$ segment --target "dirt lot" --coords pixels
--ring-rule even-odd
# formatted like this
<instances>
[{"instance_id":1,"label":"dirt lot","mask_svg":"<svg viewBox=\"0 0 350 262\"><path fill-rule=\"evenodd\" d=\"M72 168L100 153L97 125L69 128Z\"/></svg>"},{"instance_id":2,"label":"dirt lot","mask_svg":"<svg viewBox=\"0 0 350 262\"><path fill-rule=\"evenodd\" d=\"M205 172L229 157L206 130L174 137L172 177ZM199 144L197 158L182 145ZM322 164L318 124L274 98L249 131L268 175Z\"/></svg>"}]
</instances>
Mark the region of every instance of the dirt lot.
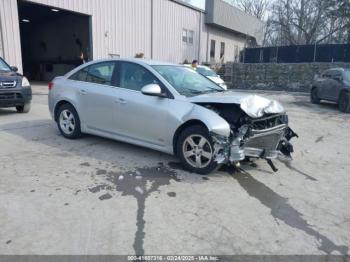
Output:
<instances>
[{"instance_id":1,"label":"dirt lot","mask_svg":"<svg viewBox=\"0 0 350 262\"><path fill-rule=\"evenodd\" d=\"M334 105L311 105L307 96L270 93L264 96L275 98L282 102L289 112L291 125L301 138L294 140L295 148L294 161L290 164L275 162L280 171L275 175L264 161L257 161L257 168L249 165L242 166L245 172L232 174L228 168L208 176L201 176L183 171L172 156L118 142L92 136L88 136L76 141L64 140L49 116L45 88L35 86L32 111L26 115L20 115L9 109L0 111L0 254L135 254L219 254L350 254L350 115L340 113Z\"/></svg>"}]
</instances>

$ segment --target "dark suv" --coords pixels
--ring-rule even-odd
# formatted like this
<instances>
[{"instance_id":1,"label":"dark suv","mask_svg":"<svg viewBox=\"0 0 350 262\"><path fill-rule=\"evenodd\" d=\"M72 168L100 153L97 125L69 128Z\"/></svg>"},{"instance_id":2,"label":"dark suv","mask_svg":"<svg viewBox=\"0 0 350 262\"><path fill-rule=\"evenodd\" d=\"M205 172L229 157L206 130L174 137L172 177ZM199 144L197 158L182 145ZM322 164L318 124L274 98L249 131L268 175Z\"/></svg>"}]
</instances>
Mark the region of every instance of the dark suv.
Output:
<instances>
[{"instance_id":1,"label":"dark suv","mask_svg":"<svg viewBox=\"0 0 350 262\"><path fill-rule=\"evenodd\" d=\"M10 67L0 56L0 108L9 107L16 107L18 113L27 113L30 111L32 95L32 92L30 84L27 78L17 73L18 69L15 67Z\"/></svg>"},{"instance_id":2,"label":"dark suv","mask_svg":"<svg viewBox=\"0 0 350 262\"><path fill-rule=\"evenodd\" d=\"M350 113L350 69L339 68L330 69L323 72L321 76L316 76L314 80L311 92L311 102L317 104L322 100L326 100L338 103L339 109L343 112Z\"/></svg>"}]
</instances>

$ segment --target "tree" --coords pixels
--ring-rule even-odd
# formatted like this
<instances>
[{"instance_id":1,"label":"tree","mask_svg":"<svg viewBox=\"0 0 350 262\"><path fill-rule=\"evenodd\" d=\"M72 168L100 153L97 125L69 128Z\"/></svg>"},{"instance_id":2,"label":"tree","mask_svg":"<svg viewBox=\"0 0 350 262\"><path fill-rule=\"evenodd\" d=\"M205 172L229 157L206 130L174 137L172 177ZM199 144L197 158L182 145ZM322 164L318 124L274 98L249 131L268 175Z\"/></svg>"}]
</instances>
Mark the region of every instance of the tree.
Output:
<instances>
[{"instance_id":1,"label":"tree","mask_svg":"<svg viewBox=\"0 0 350 262\"><path fill-rule=\"evenodd\" d=\"M336 42L341 42L339 43L345 42L350 43L350 1L348 0L328 0L327 3L329 7L328 15L332 18L332 22L335 23L334 20L338 23L335 27L332 23L331 25L332 29L339 28L339 30L337 30L333 36L333 41Z\"/></svg>"},{"instance_id":2,"label":"tree","mask_svg":"<svg viewBox=\"0 0 350 262\"><path fill-rule=\"evenodd\" d=\"M273 45L292 45L330 43L350 43L350 0L225 0L236 6L245 12L265 21L263 46Z\"/></svg>"},{"instance_id":3,"label":"tree","mask_svg":"<svg viewBox=\"0 0 350 262\"><path fill-rule=\"evenodd\" d=\"M261 20L263 20L264 19L269 8L270 4L271 1L267 0L230 0L228 2L235 6L236 6L246 13L247 13Z\"/></svg>"},{"instance_id":4,"label":"tree","mask_svg":"<svg viewBox=\"0 0 350 262\"><path fill-rule=\"evenodd\" d=\"M336 34L347 28L345 20L349 19L349 15L346 11L344 15L344 6L348 6L348 0L280 0L275 2L272 8L272 14L271 23L275 33L278 38L281 45L312 44L317 43L334 42ZM343 1L342 5L339 1Z\"/></svg>"}]
</instances>

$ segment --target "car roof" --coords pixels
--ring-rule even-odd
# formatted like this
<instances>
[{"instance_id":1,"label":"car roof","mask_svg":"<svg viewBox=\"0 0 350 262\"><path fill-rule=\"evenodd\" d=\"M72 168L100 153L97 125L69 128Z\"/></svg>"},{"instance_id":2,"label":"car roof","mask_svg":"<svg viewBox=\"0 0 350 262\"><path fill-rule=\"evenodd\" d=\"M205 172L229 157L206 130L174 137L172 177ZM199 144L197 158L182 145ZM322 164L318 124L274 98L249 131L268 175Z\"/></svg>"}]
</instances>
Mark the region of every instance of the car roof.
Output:
<instances>
[{"instance_id":1,"label":"car roof","mask_svg":"<svg viewBox=\"0 0 350 262\"><path fill-rule=\"evenodd\" d=\"M197 68L203 68L213 70L209 67L204 65L197 65ZM192 67L192 64L182 64L186 67Z\"/></svg>"},{"instance_id":2,"label":"car roof","mask_svg":"<svg viewBox=\"0 0 350 262\"><path fill-rule=\"evenodd\" d=\"M331 68L325 71L345 71L345 69L340 67L336 68Z\"/></svg>"},{"instance_id":3,"label":"car roof","mask_svg":"<svg viewBox=\"0 0 350 262\"><path fill-rule=\"evenodd\" d=\"M138 58L115 58L111 59L102 59L94 60L88 63L94 64L95 63L101 62L116 61L131 62L143 65L147 65L151 66L158 65L169 65L176 66L180 66L182 65L172 63L159 61L155 60L146 59Z\"/></svg>"}]
</instances>

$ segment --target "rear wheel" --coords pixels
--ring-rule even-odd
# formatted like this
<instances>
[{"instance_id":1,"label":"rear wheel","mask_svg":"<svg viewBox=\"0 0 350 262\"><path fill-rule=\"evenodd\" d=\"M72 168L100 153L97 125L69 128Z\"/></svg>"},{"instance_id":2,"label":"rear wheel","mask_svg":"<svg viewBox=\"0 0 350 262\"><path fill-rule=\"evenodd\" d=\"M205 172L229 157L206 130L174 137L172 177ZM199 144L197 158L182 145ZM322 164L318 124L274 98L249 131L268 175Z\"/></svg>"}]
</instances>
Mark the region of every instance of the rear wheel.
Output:
<instances>
[{"instance_id":1,"label":"rear wheel","mask_svg":"<svg viewBox=\"0 0 350 262\"><path fill-rule=\"evenodd\" d=\"M178 156L186 169L192 172L205 175L211 172L217 168L217 164L214 159L214 149L212 141L206 128L200 125L196 125L187 128L181 133L177 142L177 148Z\"/></svg>"},{"instance_id":2,"label":"rear wheel","mask_svg":"<svg viewBox=\"0 0 350 262\"><path fill-rule=\"evenodd\" d=\"M31 102L27 103L21 106L17 106L16 109L18 113L28 113L30 111L31 107L31 103L29 103Z\"/></svg>"},{"instance_id":3,"label":"rear wheel","mask_svg":"<svg viewBox=\"0 0 350 262\"><path fill-rule=\"evenodd\" d=\"M68 104L63 104L58 110L58 120L57 124L60 131L63 136L69 139L75 139L81 137L82 133L81 132L80 124L80 120L78 115L75 109L72 105Z\"/></svg>"},{"instance_id":4,"label":"rear wheel","mask_svg":"<svg viewBox=\"0 0 350 262\"><path fill-rule=\"evenodd\" d=\"M315 104L319 104L320 103L320 99L318 95L318 90L317 88L313 88L311 92L310 99L311 99L311 103Z\"/></svg>"},{"instance_id":5,"label":"rear wheel","mask_svg":"<svg viewBox=\"0 0 350 262\"><path fill-rule=\"evenodd\" d=\"M338 104L340 112L341 111L346 113L350 113L350 93L346 92L342 92L339 97Z\"/></svg>"}]
</instances>

